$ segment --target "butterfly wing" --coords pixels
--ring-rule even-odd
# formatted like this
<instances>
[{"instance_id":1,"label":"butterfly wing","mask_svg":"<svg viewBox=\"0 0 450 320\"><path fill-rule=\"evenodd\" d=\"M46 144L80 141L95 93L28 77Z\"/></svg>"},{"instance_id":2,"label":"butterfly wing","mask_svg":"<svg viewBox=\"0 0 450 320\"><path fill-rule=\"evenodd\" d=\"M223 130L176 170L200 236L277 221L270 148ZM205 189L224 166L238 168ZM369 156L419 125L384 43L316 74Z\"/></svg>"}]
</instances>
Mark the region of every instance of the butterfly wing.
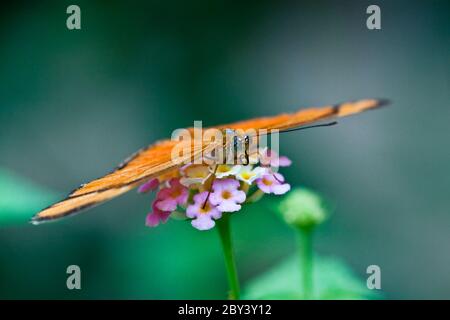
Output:
<instances>
[{"instance_id":1,"label":"butterfly wing","mask_svg":"<svg viewBox=\"0 0 450 320\"><path fill-rule=\"evenodd\" d=\"M171 158L171 154L172 148L179 142L170 140L164 140L140 150L126 160L110 173L102 177L82 185L69 194L65 199L44 209L35 215L32 219L32 223L38 223L63 217L97 205L120 195L134 188L148 180L176 169L184 163L192 161L201 156L203 149L196 147L192 143L191 150L191 155L187 154L179 158L176 164Z\"/></svg>"},{"instance_id":2,"label":"butterfly wing","mask_svg":"<svg viewBox=\"0 0 450 320\"><path fill-rule=\"evenodd\" d=\"M120 195L134 188L148 180L179 168L181 164L174 163L171 158L171 150L179 141L164 140L139 151L126 160L109 174L83 185L69 194L67 198L41 211L33 217L32 222L37 223L63 217L97 205ZM254 129L275 129L282 130L301 126L324 120L351 115L379 107L386 104L385 100L366 99L354 102L349 102L331 106L304 109L291 114L281 114L276 116L257 118L214 127L218 129L239 129L243 130ZM180 162L192 161L202 156L203 151L212 146L204 142L200 148L195 148L195 144L191 145L191 155L187 155ZM190 129L191 135L194 129Z\"/></svg>"},{"instance_id":3,"label":"butterfly wing","mask_svg":"<svg viewBox=\"0 0 450 320\"><path fill-rule=\"evenodd\" d=\"M269 130L272 129L282 130L289 129L311 124L315 122L353 115L364 111L378 108L387 104L388 100L378 99L367 99L351 102L347 102L334 105L319 107L314 107L300 110L294 113L286 113L275 116L256 118L219 126L218 128L223 129L227 128L236 130L239 129L243 130L256 129L254 130L265 129Z\"/></svg>"},{"instance_id":4,"label":"butterfly wing","mask_svg":"<svg viewBox=\"0 0 450 320\"><path fill-rule=\"evenodd\" d=\"M71 197L70 195L65 199L44 209L34 216L31 221L33 224L37 224L46 221L58 219L80 211L84 209L90 208L120 195L130 190L135 186L132 185L127 185L122 187L109 189L102 191L90 193L79 197Z\"/></svg>"}]
</instances>

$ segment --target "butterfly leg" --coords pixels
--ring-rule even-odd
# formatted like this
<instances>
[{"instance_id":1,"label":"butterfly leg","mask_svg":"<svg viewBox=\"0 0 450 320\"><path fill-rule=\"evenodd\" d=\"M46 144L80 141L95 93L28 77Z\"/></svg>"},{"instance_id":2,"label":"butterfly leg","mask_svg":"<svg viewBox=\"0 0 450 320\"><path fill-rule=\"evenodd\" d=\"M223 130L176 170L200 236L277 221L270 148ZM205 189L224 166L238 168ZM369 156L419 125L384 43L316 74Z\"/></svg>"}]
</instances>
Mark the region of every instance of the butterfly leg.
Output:
<instances>
[{"instance_id":1,"label":"butterfly leg","mask_svg":"<svg viewBox=\"0 0 450 320\"><path fill-rule=\"evenodd\" d=\"M246 166L250 164L249 155L246 149L245 154L241 154L240 157L240 162L241 164ZM243 161L245 158L245 162Z\"/></svg>"},{"instance_id":2,"label":"butterfly leg","mask_svg":"<svg viewBox=\"0 0 450 320\"><path fill-rule=\"evenodd\" d=\"M215 179L215 175L217 171L218 165L216 164L214 168L212 182L211 180L211 185L208 191L207 197L206 198L202 207L203 209L205 208L210 196L212 190L212 186Z\"/></svg>"}]
</instances>

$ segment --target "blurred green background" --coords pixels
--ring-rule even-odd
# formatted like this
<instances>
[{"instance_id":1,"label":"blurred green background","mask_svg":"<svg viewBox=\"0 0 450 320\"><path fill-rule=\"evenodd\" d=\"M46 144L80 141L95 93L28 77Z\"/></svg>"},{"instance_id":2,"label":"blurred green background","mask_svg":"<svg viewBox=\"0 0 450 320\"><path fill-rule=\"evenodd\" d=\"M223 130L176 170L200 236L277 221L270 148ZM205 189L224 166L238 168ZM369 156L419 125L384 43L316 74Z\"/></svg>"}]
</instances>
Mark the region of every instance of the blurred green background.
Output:
<instances>
[{"instance_id":1,"label":"blurred green background","mask_svg":"<svg viewBox=\"0 0 450 320\"><path fill-rule=\"evenodd\" d=\"M195 119L209 125L296 110L301 106L320 105L368 97L383 97L393 100L392 107L340 121L338 126L283 135L280 148L295 164L283 172L293 185L314 188L334 203L335 213L317 234L316 248L321 254L343 258L359 278L366 279L366 267L374 263L381 267L384 298L450 298L449 130L450 108L450 3L446 1L376 1L381 8L382 31L366 29L366 9L373 1L269 1L247 2L213 1L88 1L19 1L1 6L0 24L0 298L150 298L224 298L227 286L217 232L198 232L187 223L174 221L153 230L144 226L145 215L150 209L151 197L133 192L87 212L63 221L36 226L25 223L31 215L80 184L105 173L136 149L169 135L173 129L192 125ZM268 208L276 199L270 198L234 216L233 227L239 272L244 283L290 256L295 246L292 230ZM77 263L82 269L82 291L66 290L66 266ZM66 28L66 7L72 3L81 6L82 30L70 31Z\"/></svg>"}]
</instances>

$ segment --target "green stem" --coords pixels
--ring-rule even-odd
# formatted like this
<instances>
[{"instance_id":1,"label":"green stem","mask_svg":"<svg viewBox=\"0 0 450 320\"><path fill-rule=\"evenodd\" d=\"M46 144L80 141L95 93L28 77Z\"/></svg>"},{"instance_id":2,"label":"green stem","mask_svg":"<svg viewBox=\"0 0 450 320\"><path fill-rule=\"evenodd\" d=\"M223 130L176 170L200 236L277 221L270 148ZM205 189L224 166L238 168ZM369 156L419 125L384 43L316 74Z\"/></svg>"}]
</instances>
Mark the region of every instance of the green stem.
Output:
<instances>
[{"instance_id":1,"label":"green stem","mask_svg":"<svg viewBox=\"0 0 450 320\"><path fill-rule=\"evenodd\" d=\"M224 216L216 222L220 237L225 260L228 281L230 289L230 294L229 298L232 300L239 300L240 296L239 283L236 266L232 244L231 237L230 228L230 224L229 220L230 218L230 214L224 214Z\"/></svg>"},{"instance_id":2,"label":"green stem","mask_svg":"<svg viewBox=\"0 0 450 320\"><path fill-rule=\"evenodd\" d=\"M313 295L313 238L312 240L313 232L313 228L302 228L298 229L299 237L299 253L301 265L301 272L304 298L305 300L312 299Z\"/></svg>"}]
</instances>

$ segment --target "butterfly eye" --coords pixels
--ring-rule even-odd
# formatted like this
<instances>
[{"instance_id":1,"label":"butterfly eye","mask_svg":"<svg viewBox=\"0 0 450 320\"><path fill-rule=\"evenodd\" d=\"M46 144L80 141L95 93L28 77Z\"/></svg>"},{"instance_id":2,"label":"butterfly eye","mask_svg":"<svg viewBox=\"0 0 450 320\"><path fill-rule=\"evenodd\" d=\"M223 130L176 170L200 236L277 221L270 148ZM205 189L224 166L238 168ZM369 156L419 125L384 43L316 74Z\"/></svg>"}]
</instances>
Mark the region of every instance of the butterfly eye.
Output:
<instances>
[{"instance_id":1,"label":"butterfly eye","mask_svg":"<svg viewBox=\"0 0 450 320\"><path fill-rule=\"evenodd\" d=\"M233 136L233 144L236 149L238 146L239 141L238 136L234 135L236 136Z\"/></svg>"}]
</instances>

